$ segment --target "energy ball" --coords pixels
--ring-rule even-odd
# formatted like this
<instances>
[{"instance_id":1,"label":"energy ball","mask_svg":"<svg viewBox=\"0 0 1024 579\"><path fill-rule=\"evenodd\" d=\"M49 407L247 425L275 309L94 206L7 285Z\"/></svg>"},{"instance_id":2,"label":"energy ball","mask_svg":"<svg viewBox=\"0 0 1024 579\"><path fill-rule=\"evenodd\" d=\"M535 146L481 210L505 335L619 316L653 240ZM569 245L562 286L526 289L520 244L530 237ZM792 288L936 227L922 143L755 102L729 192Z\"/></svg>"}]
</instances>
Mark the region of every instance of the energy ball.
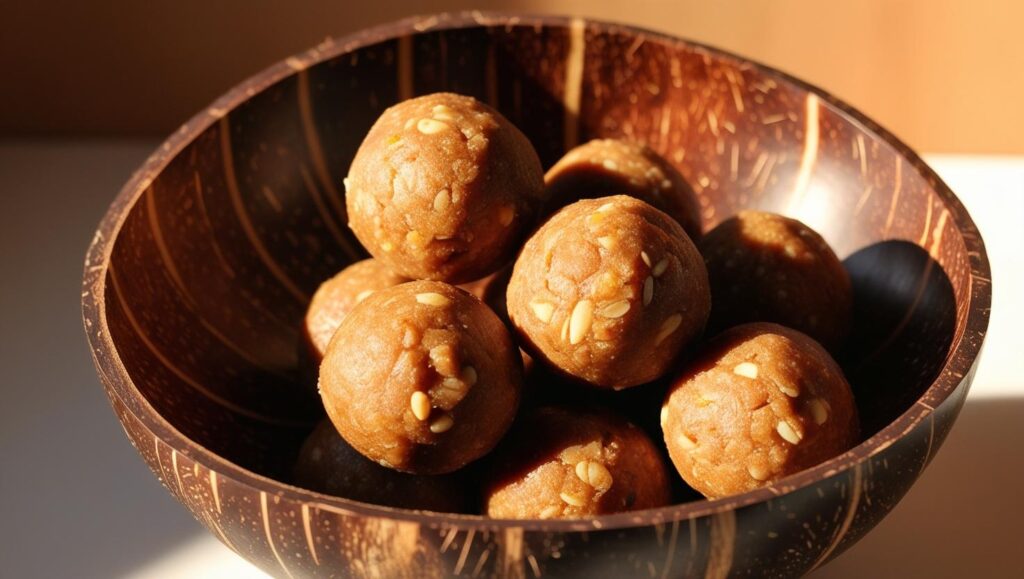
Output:
<instances>
[{"instance_id":1,"label":"energy ball","mask_svg":"<svg viewBox=\"0 0 1024 579\"><path fill-rule=\"evenodd\" d=\"M545 178L551 208L560 208L580 199L622 194L643 200L678 221L693 241L701 238L701 222L699 205L692 187L670 163L647 146L616 139L599 139L590 141L571 150L547 171Z\"/></svg>"},{"instance_id":2,"label":"energy ball","mask_svg":"<svg viewBox=\"0 0 1024 579\"><path fill-rule=\"evenodd\" d=\"M365 458L344 441L329 420L323 420L302 446L293 474L295 484L314 491L368 503L401 508L448 512L467 512L467 494L462 478L456 475L411 475L383 467Z\"/></svg>"},{"instance_id":3,"label":"energy ball","mask_svg":"<svg viewBox=\"0 0 1024 579\"><path fill-rule=\"evenodd\" d=\"M852 289L848 274L833 251L820 235L799 221L776 214L756 211L742 211L708 232L700 244L707 268L713 298L709 330L718 331L746 322L774 322L804 332L835 352L849 331L852 309Z\"/></svg>"},{"instance_id":4,"label":"energy ball","mask_svg":"<svg viewBox=\"0 0 1024 579\"><path fill-rule=\"evenodd\" d=\"M752 490L836 456L852 447L859 438L859 426L853 396L840 368L824 348L803 333L771 323L753 323L732 328L709 342L702 354L676 377L662 408L661 419L666 446L679 473L688 484L711 499Z\"/></svg>"},{"instance_id":5,"label":"energy ball","mask_svg":"<svg viewBox=\"0 0 1024 579\"><path fill-rule=\"evenodd\" d=\"M653 442L637 427L613 415L556 407L544 407L525 416L495 454L491 478L485 492L485 514L492 517L522 519L579 518L603 514L660 507L668 504L670 493L665 464Z\"/></svg>"},{"instance_id":6,"label":"energy ball","mask_svg":"<svg viewBox=\"0 0 1024 579\"><path fill-rule=\"evenodd\" d=\"M394 273L380 262L373 259L367 259L355 263L347 267L333 277L322 283L314 295L304 318L303 336L311 357L316 364L322 359L327 346L341 322L354 306L376 291L410 281Z\"/></svg>"},{"instance_id":7,"label":"energy ball","mask_svg":"<svg viewBox=\"0 0 1024 579\"><path fill-rule=\"evenodd\" d=\"M527 138L498 112L470 97L447 93L439 93L408 100L387 109L372 127L355 156L345 182L349 226L372 255L393 270L409 278L439 280L458 283L476 280L500 268L512 258L528 232L532 229L544 197L543 172L538 156Z\"/></svg>"},{"instance_id":8,"label":"energy ball","mask_svg":"<svg viewBox=\"0 0 1024 579\"><path fill-rule=\"evenodd\" d=\"M625 195L578 201L555 214L527 241L514 267L507 294L507 307L512 322L531 355L568 376L595 386L619 389L651 381L666 372L677 355L701 333L707 319L711 300L703 260L677 221L644 202Z\"/></svg>"},{"instance_id":9,"label":"energy ball","mask_svg":"<svg viewBox=\"0 0 1024 579\"><path fill-rule=\"evenodd\" d=\"M319 372L320 392L328 415L338 432L360 453L383 466L415 474L438 474L454 471L490 452L511 425L519 403L522 385L521 361L507 329L490 309L467 292L442 282L416 281L380 290L363 300L345 318L328 347Z\"/></svg>"}]
</instances>

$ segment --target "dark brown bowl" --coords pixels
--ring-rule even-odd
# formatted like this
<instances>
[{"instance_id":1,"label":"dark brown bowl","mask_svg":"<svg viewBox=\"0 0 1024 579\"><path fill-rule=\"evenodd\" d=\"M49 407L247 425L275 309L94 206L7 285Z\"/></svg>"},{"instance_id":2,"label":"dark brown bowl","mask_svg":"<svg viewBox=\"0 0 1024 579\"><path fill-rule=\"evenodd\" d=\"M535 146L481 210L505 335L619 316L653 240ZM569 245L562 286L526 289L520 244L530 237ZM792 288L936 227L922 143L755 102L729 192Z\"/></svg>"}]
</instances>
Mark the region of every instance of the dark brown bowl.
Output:
<instances>
[{"instance_id":1,"label":"dark brown bowl","mask_svg":"<svg viewBox=\"0 0 1024 579\"><path fill-rule=\"evenodd\" d=\"M188 122L156 151L124 187L100 226L86 260L83 300L85 323L100 377L130 439L168 490L227 546L275 576L656 576L796 575L816 568L854 543L894 507L938 450L964 402L986 330L991 292L989 266L980 234L959 201L914 152L865 116L819 89L764 66L703 46L640 29L578 19L466 13L411 19L327 42L248 79ZM362 137L384 107L411 96L441 90L472 94L498 107L531 138L548 167L569 146L592 137L623 136L647 142L673 162L699 192L705 228L745 206L779 211L801 218L824 235L844 259L854 281L858 324L842 359L857 394L867 439L847 453L765 488L737 496L584 520L518 521L396 510L318 494L280 482L319 412L315 399L295 395L297 327L307 300L319 282L362 253L348 232L339 184Z\"/></svg>"}]
</instances>

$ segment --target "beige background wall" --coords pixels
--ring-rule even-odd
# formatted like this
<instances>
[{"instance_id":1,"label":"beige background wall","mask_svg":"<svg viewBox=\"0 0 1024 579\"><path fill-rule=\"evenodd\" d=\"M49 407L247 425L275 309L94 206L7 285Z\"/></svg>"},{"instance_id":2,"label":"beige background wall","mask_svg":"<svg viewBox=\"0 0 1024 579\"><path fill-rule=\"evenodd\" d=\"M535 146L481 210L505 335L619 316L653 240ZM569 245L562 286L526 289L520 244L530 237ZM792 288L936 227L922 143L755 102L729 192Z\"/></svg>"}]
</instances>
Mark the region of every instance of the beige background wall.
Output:
<instances>
[{"instance_id":1,"label":"beige background wall","mask_svg":"<svg viewBox=\"0 0 1024 579\"><path fill-rule=\"evenodd\" d=\"M473 3L441 0L352 2L348 1L183 0L164 2L102 0L67 3L57 11L52 3L0 0L0 134L165 134L239 80L286 55L305 49L324 38L411 14L448 9L472 8L571 13L632 23L689 37L771 64L821 86L858 107L924 152L1024 153L1024 106L1020 103L1024 90L1024 2L1013 0L869 0L838 2L815 0L511 0Z\"/></svg>"}]
</instances>

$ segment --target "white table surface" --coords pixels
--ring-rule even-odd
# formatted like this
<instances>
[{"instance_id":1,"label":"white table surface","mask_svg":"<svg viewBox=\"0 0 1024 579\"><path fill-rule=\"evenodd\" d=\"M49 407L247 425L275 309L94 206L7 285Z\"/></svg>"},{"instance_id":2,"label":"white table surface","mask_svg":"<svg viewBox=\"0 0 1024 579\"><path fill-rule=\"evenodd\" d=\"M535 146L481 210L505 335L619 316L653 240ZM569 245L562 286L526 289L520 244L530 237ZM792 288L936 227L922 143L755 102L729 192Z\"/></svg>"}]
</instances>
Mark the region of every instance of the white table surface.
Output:
<instances>
[{"instance_id":1,"label":"white table surface","mask_svg":"<svg viewBox=\"0 0 1024 579\"><path fill-rule=\"evenodd\" d=\"M94 374L80 321L79 286L84 251L108 202L154 145L148 141L0 141L0 305L0 363L5 370L0 417L0 575L14 577L256 578L266 576L218 543L162 489L125 438ZM1024 158L933 156L927 158L962 199L984 235L993 269L993 315L979 372L959 420L938 456L898 507L867 538L817 573L815 577L1024 577L1024 539L1018 523L1024 514L1024 461L1020 460L1019 442L1024 441L1024 354L1016 332L1024 326L1024 309L1018 296L1024 295Z\"/></svg>"}]
</instances>

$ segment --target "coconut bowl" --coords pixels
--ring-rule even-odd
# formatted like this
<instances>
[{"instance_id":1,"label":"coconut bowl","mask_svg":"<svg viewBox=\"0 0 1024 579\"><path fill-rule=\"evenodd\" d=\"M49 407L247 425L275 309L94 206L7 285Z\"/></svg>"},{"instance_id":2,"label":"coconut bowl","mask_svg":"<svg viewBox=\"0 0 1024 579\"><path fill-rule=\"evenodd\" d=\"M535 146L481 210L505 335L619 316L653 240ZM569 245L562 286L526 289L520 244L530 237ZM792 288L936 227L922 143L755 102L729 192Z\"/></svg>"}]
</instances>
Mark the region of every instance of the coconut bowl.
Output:
<instances>
[{"instance_id":1,"label":"coconut bowl","mask_svg":"<svg viewBox=\"0 0 1024 579\"><path fill-rule=\"evenodd\" d=\"M941 447L966 398L987 327L991 294L989 265L980 233L955 195L912 150L869 118L824 91L774 69L700 44L628 26L578 19L473 12L412 18L330 41L274 65L237 86L170 136L135 173L111 205L88 251L84 277L84 322L100 378L129 439L168 491L226 546L272 575L379 577L457 576L568 577L794 576L813 571L853 545L898 503ZM855 289L856 328L840 358L857 395L864 433L861 444L826 462L746 494L579 520L505 520L387 508L311 492L288 483L288 474L301 442L322 414L317 398L299 385L297 347L303 310L319 282L365 254L346 227L342 180L363 136L384 108L409 97L444 90L472 95L498 108L531 139L546 167L577 143L600 137L622 137L646 143L669 159L693 185L699 196L705 230L744 207L796 216L821 233L845 262Z\"/></svg>"}]
</instances>

